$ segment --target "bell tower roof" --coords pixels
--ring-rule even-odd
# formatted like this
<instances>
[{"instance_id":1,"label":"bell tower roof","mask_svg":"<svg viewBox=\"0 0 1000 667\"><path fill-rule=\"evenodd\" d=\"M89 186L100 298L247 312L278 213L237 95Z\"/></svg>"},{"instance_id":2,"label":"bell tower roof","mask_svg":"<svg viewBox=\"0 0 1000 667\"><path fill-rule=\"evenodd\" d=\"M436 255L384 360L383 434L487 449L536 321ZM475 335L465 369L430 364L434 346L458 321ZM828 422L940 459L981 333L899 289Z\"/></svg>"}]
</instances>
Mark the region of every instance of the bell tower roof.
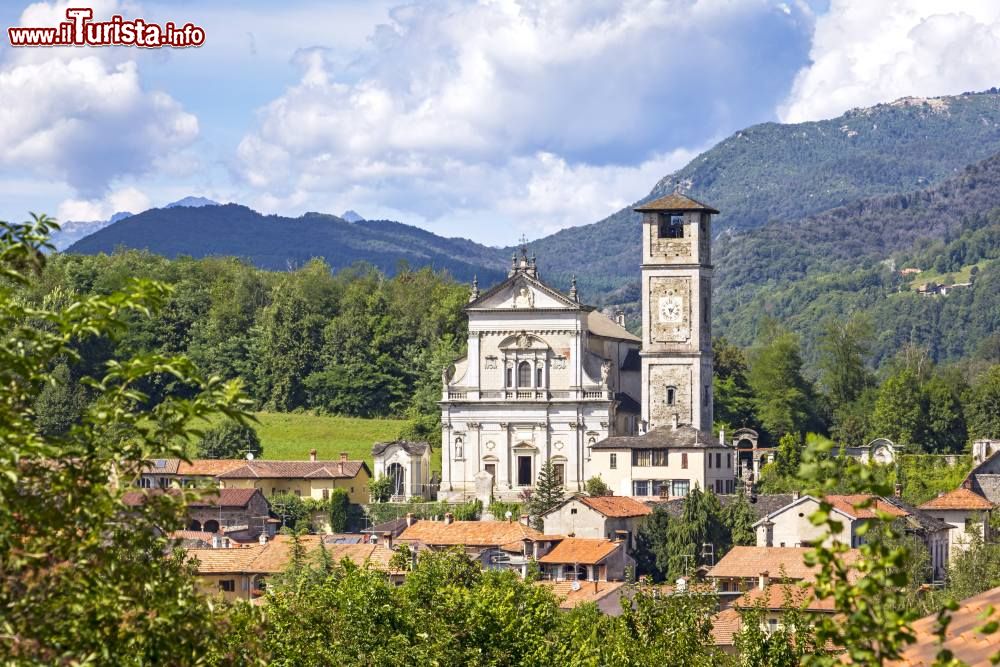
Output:
<instances>
[{"instance_id":1,"label":"bell tower roof","mask_svg":"<svg viewBox=\"0 0 1000 667\"><path fill-rule=\"evenodd\" d=\"M719 211L694 199L679 193L674 193L646 203L634 209L637 212L672 212L703 211L712 214L718 214Z\"/></svg>"}]
</instances>

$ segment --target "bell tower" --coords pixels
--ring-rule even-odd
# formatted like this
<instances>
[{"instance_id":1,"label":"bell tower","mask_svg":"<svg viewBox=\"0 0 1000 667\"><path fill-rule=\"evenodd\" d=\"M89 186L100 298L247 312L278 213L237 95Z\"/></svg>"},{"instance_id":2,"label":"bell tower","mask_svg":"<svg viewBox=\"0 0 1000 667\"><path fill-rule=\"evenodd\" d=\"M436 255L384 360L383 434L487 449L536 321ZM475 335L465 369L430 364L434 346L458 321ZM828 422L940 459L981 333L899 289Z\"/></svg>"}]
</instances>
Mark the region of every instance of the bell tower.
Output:
<instances>
[{"instance_id":1,"label":"bell tower","mask_svg":"<svg viewBox=\"0 0 1000 667\"><path fill-rule=\"evenodd\" d=\"M712 280L711 249L711 216L720 211L676 192L634 209L642 215L642 263L641 267L643 336L641 356L642 398L641 417L648 427L687 425L711 433L713 423L711 302Z\"/></svg>"}]
</instances>

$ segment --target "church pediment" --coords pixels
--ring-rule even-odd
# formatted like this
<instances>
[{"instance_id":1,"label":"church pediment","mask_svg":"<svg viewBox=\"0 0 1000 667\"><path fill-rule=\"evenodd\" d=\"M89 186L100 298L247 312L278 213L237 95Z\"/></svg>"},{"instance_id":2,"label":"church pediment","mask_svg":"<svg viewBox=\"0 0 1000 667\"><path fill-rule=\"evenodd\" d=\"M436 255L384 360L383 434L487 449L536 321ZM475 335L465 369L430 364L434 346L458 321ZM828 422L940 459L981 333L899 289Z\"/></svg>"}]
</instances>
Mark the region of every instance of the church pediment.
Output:
<instances>
[{"instance_id":1,"label":"church pediment","mask_svg":"<svg viewBox=\"0 0 1000 667\"><path fill-rule=\"evenodd\" d=\"M552 288L523 274L517 274L491 289L467 306L468 309L528 310L537 309L557 309L576 310L580 308L580 304L573 301Z\"/></svg>"}]
</instances>

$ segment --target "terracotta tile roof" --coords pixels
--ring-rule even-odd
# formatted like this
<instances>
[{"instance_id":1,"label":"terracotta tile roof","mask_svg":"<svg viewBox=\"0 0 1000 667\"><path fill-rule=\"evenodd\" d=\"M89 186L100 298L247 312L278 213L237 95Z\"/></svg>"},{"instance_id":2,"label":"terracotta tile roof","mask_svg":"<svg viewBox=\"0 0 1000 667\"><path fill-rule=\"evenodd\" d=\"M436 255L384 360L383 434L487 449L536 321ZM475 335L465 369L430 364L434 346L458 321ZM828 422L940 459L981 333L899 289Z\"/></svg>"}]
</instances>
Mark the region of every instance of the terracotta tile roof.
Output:
<instances>
[{"instance_id":1,"label":"terracotta tile roof","mask_svg":"<svg viewBox=\"0 0 1000 667\"><path fill-rule=\"evenodd\" d=\"M187 549L188 555L198 560L197 574L230 573L273 574L283 571L291 560L293 541L289 536L280 535L263 545L256 544L242 547L211 549ZM361 566L368 564L380 569L388 569L393 552L384 546L375 544L324 544L326 550L335 564L346 558ZM314 558L319 548L321 536L309 535L300 538L309 558Z\"/></svg>"},{"instance_id":2,"label":"terracotta tile roof","mask_svg":"<svg viewBox=\"0 0 1000 667\"><path fill-rule=\"evenodd\" d=\"M560 599L560 609L571 609L581 604L589 602L597 602L617 592L624 586L624 582L610 582L604 581L594 582L588 581L582 582L560 581L539 581L534 584L550 589L555 596ZM579 589L573 590L573 583L579 583Z\"/></svg>"},{"instance_id":3,"label":"terracotta tile roof","mask_svg":"<svg viewBox=\"0 0 1000 667\"><path fill-rule=\"evenodd\" d=\"M881 498L876 498L875 502L866 508L856 508L855 506L864 502L873 496L862 494L855 495L837 495L827 496L826 500L836 509L856 519L876 518L876 510L880 511L895 517L905 517L910 513Z\"/></svg>"},{"instance_id":4,"label":"terracotta tile roof","mask_svg":"<svg viewBox=\"0 0 1000 667\"><path fill-rule=\"evenodd\" d=\"M366 462L361 461L343 461L343 473L340 472L341 461L283 461L255 460L253 461L243 461L241 466L217 475L221 479L322 479L355 478L363 468L370 475Z\"/></svg>"},{"instance_id":5,"label":"terracotta tile roof","mask_svg":"<svg viewBox=\"0 0 1000 667\"><path fill-rule=\"evenodd\" d=\"M633 209L638 212L649 211L691 211L700 210L715 214L719 214L719 211L694 199L679 193L674 193L654 200Z\"/></svg>"},{"instance_id":6,"label":"terracotta tile roof","mask_svg":"<svg viewBox=\"0 0 1000 667\"><path fill-rule=\"evenodd\" d=\"M175 474L177 470L180 460L175 458L152 458L142 462L142 472L148 474Z\"/></svg>"},{"instance_id":7,"label":"terracotta tile roof","mask_svg":"<svg viewBox=\"0 0 1000 667\"><path fill-rule=\"evenodd\" d=\"M196 569L197 574L243 573L252 571L251 566L255 558L259 556L269 546L265 545L253 545L244 547L228 548L194 548L186 550L187 555L197 560Z\"/></svg>"},{"instance_id":8,"label":"terracotta tile roof","mask_svg":"<svg viewBox=\"0 0 1000 667\"><path fill-rule=\"evenodd\" d=\"M439 521L417 520L399 535L398 540L419 542L431 546L465 546L469 547L505 545L526 538L535 539L546 538L542 533L518 522L494 521L454 521L449 524Z\"/></svg>"},{"instance_id":9,"label":"terracotta tile roof","mask_svg":"<svg viewBox=\"0 0 1000 667\"><path fill-rule=\"evenodd\" d=\"M753 608L758 605L767 610L781 610L789 607L814 612L828 612L832 613L835 609L833 598L816 599L814 589L810 586L805 587L797 585L776 583L768 586L764 589L754 588L733 602L733 607L737 609L746 608Z\"/></svg>"},{"instance_id":10,"label":"terracotta tile roof","mask_svg":"<svg viewBox=\"0 0 1000 667\"><path fill-rule=\"evenodd\" d=\"M162 489L157 488L153 489L145 489L129 491L125 492L122 496L122 503L131 507L136 507L144 503L147 497L163 495L165 493L172 496L179 496L182 492L178 489Z\"/></svg>"},{"instance_id":11,"label":"terracotta tile roof","mask_svg":"<svg viewBox=\"0 0 1000 667\"><path fill-rule=\"evenodd\" d=\"M778 580L783 576L794 581L802 580L811 581L815 578L816 568L805 565L804 555L812 549L804 547L769 547L735 546L707 573L710 578L756 578L765 571L772 580ZM856 549L850 549L842 556L848 564L856 562L860 557L860 552Z\"/></svg>"},{"instance_id":12,"label":"terracotta tile roof","mask_svg":"<svg viewBox=\"0 0 1000 667\"><path fill-rule=\"evenodd\" d=\"M211 489L207 490L199 498L188 503L188 507L194 508L207 507L227 507L244 508L248 506L254 495L262 493L258 489L248 488L226 488L224 489Z\"/></svg>"},{"instance_id":13,"label":"terracotta tile roof","mask_svg":"<svg viewBox=\"0 0 1000 667\"><path fill-rule=\"evenodd\" d=\"M226 472L236 469L246 464L248 460L242 459L195 459L190 462L183 461L179 461L177 472L178 475L190 476L203 476L214 477Z\"/></svg>"},{"instance_id":14,"label":"terracotta tile roof","mask_svg":"<svg viewBox=\"0 0 1000 667\"><path fill-rule=\"evenodd\" d=\"M562 540L552 549L547 553L539 558L537 562L552 564L575 564L594 565L600 563L623 546L622 543L616 542L601 538L567 538Z\"/></svg>"},{"instance_id":15,"label":"terracotta tile roof","mask_svg":"<svg viewBox=\"0 0 1000 667\"><path fill-rule=\"evenodd\" d=\"M733 608L728 608L719 612L712 620L712 628L711 632L715 646L731 646L735 645L735 637L741 629L742 619L740 612Z\"/></svg>"},{"instance_id":16,"label":"terracotta tile roof","mask_svg":"<svg viewBox=\"0 0 1000 667\"><path fill-rule=\"evenodd\" d=\"M196 540L208 543L211 543L214 534L206 531L182 530L178 530L170 532L170 537L177 540Z\"/></svg>"},{"instance_id":17,"label":"terracotta tile roof","mask_svg":"<svg viewBox=\"0 0 1000 667\"><path fill-rule=\"evenodd\" d=\"M590 497L582 496L577 499L585 505L607 517L622 518L645 516L652 513L651 508L644 503L637 501L630 497L616 496L600 496Z\"/></svg>"},{"instance_id":18,"label":"terracotta tile roof","mask_svg":"<svg viewBox=\"0 0 1000 667\"><path fill-rule=\"evenodd\" d=\"M982 496L969 489L959 488L943 494L918 506L920 510L963 510L986 511L993 509L994 505Z\"/></svg>"},{"instance_id":19,"label":"terracotta tile roof","mask_svg":"<svg viewBox=\"0 0 1000 667\"><path fill-rule=\"evenodd\" d=\"M990 607L1000 610L1000 586L961 602L948 627L943 647L951 650L955 658L972 667L984 667L991 664L990 658L1000 650L1000 634L983 635L977 631L987 620L985 616ZM936 614L918 619L912 627L916 641L903 651L902 660L890 662L886 665L901 667L930 667L935 661L936 654L940 649L935 632L937 621ZM1000 616L995 610L988 620L1000 620Z\"/></svg>"}]
</instances>

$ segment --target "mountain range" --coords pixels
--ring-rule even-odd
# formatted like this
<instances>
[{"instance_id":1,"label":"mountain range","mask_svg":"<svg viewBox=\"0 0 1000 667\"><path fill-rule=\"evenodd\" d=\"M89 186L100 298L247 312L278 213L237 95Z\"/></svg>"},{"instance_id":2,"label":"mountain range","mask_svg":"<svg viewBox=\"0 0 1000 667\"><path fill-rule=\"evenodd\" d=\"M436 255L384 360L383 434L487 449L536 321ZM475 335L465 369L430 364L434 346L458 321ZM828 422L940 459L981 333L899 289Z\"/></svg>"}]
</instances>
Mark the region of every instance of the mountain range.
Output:
<instances>
[{"instance_id":1,"label":"mountain range","mask_svg":"<svg viewBox=\"0 0 1000 667\"><path fill-rule=\"evenodd\" d=\"M909 98L849 112L835 119L797 124L762 123L734 133L678 171L662 178L638 204L678 190L721 209L715 223L716 329L744 345L752 341L757 323L765 313L795 319L782 304L807 285L820 297L836 291L828 279L881 270L904 257L914 259L928 249L944 252L959 238L973 239L977 249L968 256L989 264L996 255L995 236L976 232L997 227L991 211L1000 205L1000 148L1000 94L995 89L982 93L927 99ZM236 255L264 268L283 270L299 266L318 255L336 269L364 260L391 274L401 263L447 270L461 281L478 275L482 287L501 278L514 248L491 248L463 239L448 239L392 220L368 221L350 210L341 217L311 212L297 218L265 216L238 204L194 207L183 205L131 214L70 245L68 252L110 252L119 247L145 248L167 256ZM640 240L638 219L629 206L596 223L580 225L531 242L545 280L566 289L575 274L584 300L603 306L624 306L635 323L639 298L638 267ZM882 279L881 297L855 306L867 310L892 301L902 285ZM1000 331L1000 323L982 322L977 336ZM941 352L942 359L968 354L965 348ZM935 334L934 327L923 336L908 332L915 343Z\"/></svg>"}]
</instances>

